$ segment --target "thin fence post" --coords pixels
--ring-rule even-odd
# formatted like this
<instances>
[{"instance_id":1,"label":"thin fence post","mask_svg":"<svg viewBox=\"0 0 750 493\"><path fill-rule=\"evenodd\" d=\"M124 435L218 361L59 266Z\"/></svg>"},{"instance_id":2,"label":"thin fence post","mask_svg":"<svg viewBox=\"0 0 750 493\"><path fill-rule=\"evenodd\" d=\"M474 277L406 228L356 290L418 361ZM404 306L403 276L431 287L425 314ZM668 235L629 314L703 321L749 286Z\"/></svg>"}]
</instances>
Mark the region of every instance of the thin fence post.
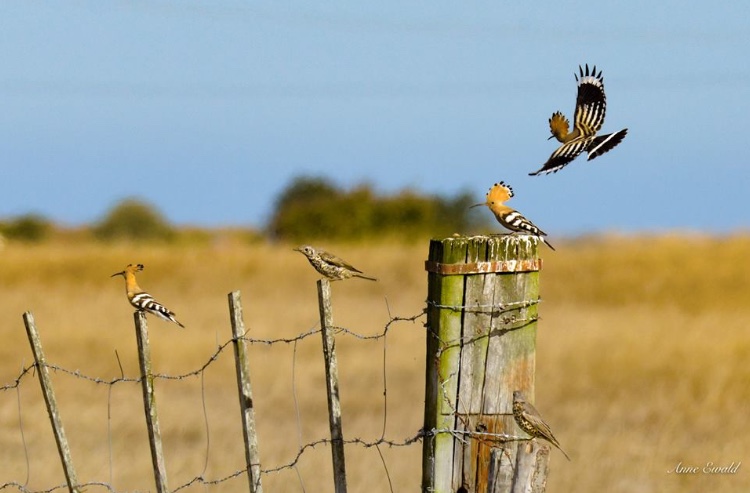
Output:
<instances>
[{"instance_id":1,"label":"thin fence post","mask_svg":"<svg viewBox=\"0 0 750 493\"><path fill-rule=\"evenodd\" d=\"M228 294L232 333L232 337L236 367L236 371L245 448L246 463L250 493L262 493L260 458L255 424L254 407L248 360L247 344L244 338L246 332L243 317L240 292L235 291Z\"/></svg>"},{"instance_id":2,"label":"thin fence post","mask_svg":"<svg viewBox=\"0 0 750 493\"><path fill-rule=\"evenodd\" d=\"M431 241L428 261L425 265L428 275L426 381L422 484L422 491L444 493L457 491L507 493L519 482L518 471L509 467L516 463L517 445L516 427L512 413L513 391L521 390L528 396L534 396L534 381L539 273L541 261L538 257L536 240L526 236L496 235L495 236L457 237ZM538 468L545 476L547 467ZM549 457L540 455L540 461Z\"/></svg>"},{"instance_id":3,"label":"thin fence post","mask_svg":"<svg viewBox=\"0 0 750 493\"><path fill-rule=\"evenodd\" d=\"M139 310L134 312L134 317L138 350L145 415L149 438L156 489L158 493L169 493L165 461L163 453L161 436L158 418L150 351L146 314Z\"/></svg>"},{"instance_id":4,"label":"thin fence post","mask_svg":"<svg viewBox=\"0 0 750 493\"><path fill-rule=\"evenodd\" d=\"M347 493L343 432L342 430L341 409L339 391L337 360L335 349L335 340L333 329L330 282L326 279L319 279L317 283L319 303L320 320L324 354L330 429L335 493Z\"/></svg>"},{"instance_id":5,"label":"thin fence post","mask_svg":"<svg viewBox=\"0 0 750 493\"><path fill-rule=\"evenodd\" d=\"M32 313L27 311L22 315L38 372L42 392L50 419L54 435L69 491L77 493L81 491L78 482L62 421L57 404L40 338L36 328Z\"/></svg>"}]
</instances>

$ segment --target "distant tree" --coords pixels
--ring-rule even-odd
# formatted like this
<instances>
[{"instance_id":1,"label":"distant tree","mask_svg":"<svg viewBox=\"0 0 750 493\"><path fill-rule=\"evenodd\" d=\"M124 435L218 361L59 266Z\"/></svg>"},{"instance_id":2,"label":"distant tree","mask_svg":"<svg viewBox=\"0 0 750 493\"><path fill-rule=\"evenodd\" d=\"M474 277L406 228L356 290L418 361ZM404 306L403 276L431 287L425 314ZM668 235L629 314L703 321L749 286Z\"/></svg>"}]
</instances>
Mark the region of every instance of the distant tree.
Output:
<instances>
[{"instance_id":1,"label":"distant tree","mask_svg":"<svg viewBox=\"0 0 750 493\"><path fill-rule=\"evenodd\" d=\"M298 177L277 198L274 214L267 228L272 237L297 241L361 239L371 237L400 237L406 240L432 235L444 235L456 233L465 233L476 226L470 218L468 206L472 203L472 196L466 192L455 197L423 195L411 190L406 190L390 196L381 196L375 193L370 185L365 184L348 191L342 190L324 178L314 177Z\"/></svg>"},{"instance_id":2,"label":"distant tree","mask_svg":"<svg viewBox=\"0 0 750 493\"><path fill-rule=\"evenodd\" d=\"M341 194L337 188L325 179L314 177L298 177L281 193L276 201L274 214L268 228L270 235L277 238L302 239L309 237L336 235L337 223L328 219L334 213L333 209Z\"/></svg>"},{"instance_id":3,"label":"distant tree","mask_svg":"<svg viewBox=\"0 0 750 493\"><path fill-rule=\"evenodd\" d=\"M122 201L113 207L107 214L104 219L95 226L93 230L97 237L107 240L121 239L156 240L171 240L175 234L172 227L154 206L133 198L129 198Z\"/></svg>"},{"instance_id":4,"label":"distant tree","mask_svg":"<svg viewBox=\"0 0 750 493\"><path fill-rule=\"evenodd\" d=\"M26 242L40 242L47 238L53 227L52 222L40 215L32 213L20 216L3 225L1 231L4 236L11 240L18 240Z\"/></svg>"}]
</instances>

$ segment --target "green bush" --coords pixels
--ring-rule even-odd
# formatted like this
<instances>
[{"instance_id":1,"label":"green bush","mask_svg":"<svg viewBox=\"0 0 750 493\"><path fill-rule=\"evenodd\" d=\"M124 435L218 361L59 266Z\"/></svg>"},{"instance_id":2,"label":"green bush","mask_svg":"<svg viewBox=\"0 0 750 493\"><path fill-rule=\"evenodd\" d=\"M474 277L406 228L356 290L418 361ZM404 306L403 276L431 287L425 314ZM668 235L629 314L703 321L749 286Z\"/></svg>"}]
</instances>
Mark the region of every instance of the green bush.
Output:
<instances>
[{"instance_id":1,"label":"green bush","mask_svg":"<svg viewBox=\"0 0 750 493\"><path fill-rule=\"evenodd\" d=\"M106 240L172 240L175 234L173 229L163 216L151 205L137 199L129 198L120 202L109 211L103 220L94 227L93 232L98 238Z\"/></svg>"},{"instance_id":2,"label":"green bush","mask_svg":"<svg viewBox=\"0 0 750 493\"><path fill-rule=\"evenodd\" d=\"M337 240L354 240L378 237L413 239L429 236L439 236L468 232L479 226L470 218L468 206L473 202L471 195L467 193L448 198L430 195L422 195L409 189L390 196L378 196L369 185L361 185L349 191L342 190L321 177L298 177L280 194L276 202L274 214L268 226L269 235L276 238L297 241L311 241L316 239Z\"/></svg>"},{"instance_id":3,"label":"green bush","mask_svg":"<svg viewBox=\"0 0 750 493\"><path fill-rule=\"evenodd\" d=\"M11 240L18 240L26 242L40 242L47 238L53 227L50 221L38 214L27 214L18 217L3 225L0 230L1 234Z\"/></svg>"}]
</instances>

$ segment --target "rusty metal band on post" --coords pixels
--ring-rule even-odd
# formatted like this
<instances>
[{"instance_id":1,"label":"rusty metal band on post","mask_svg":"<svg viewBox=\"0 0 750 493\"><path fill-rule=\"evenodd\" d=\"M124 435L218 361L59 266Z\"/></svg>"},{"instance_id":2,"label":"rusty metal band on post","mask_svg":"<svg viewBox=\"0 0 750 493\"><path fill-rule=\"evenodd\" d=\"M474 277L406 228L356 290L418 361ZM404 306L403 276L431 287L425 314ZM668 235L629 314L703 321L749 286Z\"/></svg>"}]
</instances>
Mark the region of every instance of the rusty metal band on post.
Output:
<instances>
[{"instance_id":1,"label":"rusty metal band on post","mask_svg":"<svg viewBox=\"0 0 750 493\"><path fill-rule=\"evenodd\" d=\"M476 274L499 273L530 272L540 271L542 264L542 258L536 258L538 259L497 261L466 263L445 264L429 260L425 262L425 270L429 272L444 275L457 275Z\"/></svg>"}]
</instances>

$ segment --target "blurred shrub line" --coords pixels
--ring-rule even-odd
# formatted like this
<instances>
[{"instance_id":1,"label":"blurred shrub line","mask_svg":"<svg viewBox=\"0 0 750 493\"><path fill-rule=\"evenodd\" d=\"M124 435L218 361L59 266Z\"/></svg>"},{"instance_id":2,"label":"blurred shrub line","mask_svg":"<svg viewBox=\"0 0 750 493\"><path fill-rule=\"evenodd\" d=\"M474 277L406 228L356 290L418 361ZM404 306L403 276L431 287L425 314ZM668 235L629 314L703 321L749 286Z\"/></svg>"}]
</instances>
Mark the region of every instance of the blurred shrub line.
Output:
<instances>
[{"instance_id":1,"label":"blurred shrub line","mask_svg":"<svg viewBox=\"0 0 750 493\"><path fill-rule=\"evenodd\" d=\"M473 198L467 191L452 197L420 194L411 190L405 190L392 195L380 195L374 192L370 185L362 184L347 191L334 185L328 180L320 177L298 177L280 194L276 202L273 215L267 227L267 232L270 238L293 241L304 241L322 239L334 241L379 238L423 239L426 235L439 236L472 230L481 226L468 213Z\"/></svg>"},{"instance_id":2,"label":"blurred shrub line","mask_svg":"<svg viewBox=\"0 0 750 493\"><path fill-rule=\"evenodd\" d=\"M293 179L277 198L268 224L260 231L252 227L215 228L186 226L174 227L154 205L137 198L127 198L117 203L95 224L74 228L62 228L38 214L28 214L0 222L0 240L4 238L9 241L40 242L49 239L76 241L92 239L108 242L138 241L195 244L227 239L243 242L256 242L265 239L300 242L320 240L333 241L355 241L373 239L407 241L418 241L430 236L440 236L477 231L487 224L476 218L485 216L468 214L473 197L466 191L451 197L423 194L407 189L391 195L377 194L369 184L359 185L349 190L336 186L327 178L302 176Z\"/></svg>"},{"instance_id":3,"label":"blurred shrub line","mask_svg":"<svg viewBox=\"0 0 750 493\"><path fill-rule=\"evenodd\" d=\"M44 241L53 230L53 223L39 214L29 213L4 222L0 222L0 236L12 240L31 243Z\"/></svg>"},{"instance_id":4,"label":"blurred shrub line","mask_svg":"<svg viewBox=\"0 0 750 493\"><path fill-rule=\"evenodd\" d=\"M94 226L92 231L95 237L105 240L160 240L167 241L174 238L175 232L173 228L157 209L153 206L134 198L128 198L115 205L106 215L103 220Z\"/></svg>"}]
</instances>

